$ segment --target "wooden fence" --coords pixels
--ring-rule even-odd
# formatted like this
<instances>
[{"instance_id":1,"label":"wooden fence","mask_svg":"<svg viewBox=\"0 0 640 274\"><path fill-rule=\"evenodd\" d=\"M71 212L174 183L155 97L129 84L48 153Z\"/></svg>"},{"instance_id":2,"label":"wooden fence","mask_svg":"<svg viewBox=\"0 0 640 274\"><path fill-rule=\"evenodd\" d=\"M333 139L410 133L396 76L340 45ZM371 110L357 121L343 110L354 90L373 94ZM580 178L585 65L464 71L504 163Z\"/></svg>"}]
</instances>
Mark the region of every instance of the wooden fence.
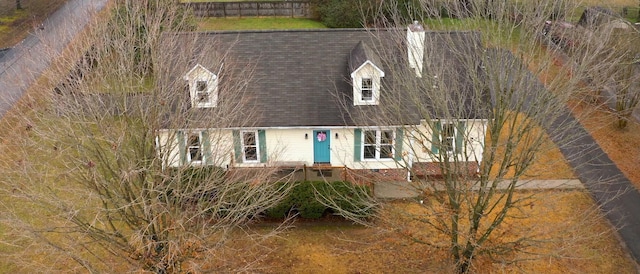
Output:
<instances>
[{"instance_id":1,"label":"wooden fence","mask_svg":"<svg viewBox=\"0 0 640 274\"><path fill-rule=\"evenodd\" d=\"M311 17L310 3L306 1L263 1L259 2L196 2L184 4L193 10L195 15L201 17L246 17L269 16L296 17Z\"/></svg>"}]
</instances>

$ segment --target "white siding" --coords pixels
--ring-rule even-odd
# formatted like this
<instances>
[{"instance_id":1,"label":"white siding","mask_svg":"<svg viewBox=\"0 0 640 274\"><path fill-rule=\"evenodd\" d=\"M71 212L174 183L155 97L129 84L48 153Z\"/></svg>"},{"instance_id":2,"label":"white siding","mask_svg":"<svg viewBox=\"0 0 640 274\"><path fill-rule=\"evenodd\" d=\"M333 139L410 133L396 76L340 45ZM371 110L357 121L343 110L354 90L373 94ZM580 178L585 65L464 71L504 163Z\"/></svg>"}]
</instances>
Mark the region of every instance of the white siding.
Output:
<instances>
[{"instance_id":1,"label":"white siding","mask_svg":"<svg viewBox=\"0 0 640 274\"><path fill-rule=\"evenodd\" d=\"M230 164L233 156L233 149L232 134L230 130L208 130L209 150L207 154L210 159L206 160L216 166L225 167ZM181 160L180 150L181 146L178 142L178 130L163 130L158 132L158 152L164 157L163 161L165 166L174 167L179 167ZM187 134L191 131L188 130L180 130ZM192 130L191 132L203 131L201 130Z\"/></svg>"},{"instance_id":2,"label":"white siding","mask_svg":"<svg viewBox=\"0 0 640 274\"><path fill-rule=\"evenodd\" d=\"M163 158L163 166L176 167L180 165L180 160L179 151L175 134L175 132L167 130L163 130L158 133L157 144L156 142L158 154Z\"/></svg>"},{"instance_id":3,"label":"white siding","mask_svg":"<svg viewBox=\"0 0 640 274\"><path fill-rule=\"evenodd\" d=\"M383 161L362 161L358 162L354 161L354 129L350 128L346 129L342 128L319 128L315 129L266 129L267 146L269 161L273 164L278 164L278 162L296 162L303 163L309 166L314 165L314 130L326 130L331 131L328 137L330 140L330 150L331 158L330 162L332 166L344 166L356 169L376 169L397 168L396 163L392 159ZM307 134L307 138L305 140L305 134Z\"/></svg>"},{"instance_id":4,"label":"white siding","mask_svg":"<svg viewBox=\"0 0 640 274\"><path fill-rule=\"evenodd\" d=\"M313 164L313 129L266 129L265 133L267 141L267 156L270 162L274 162L274 164L278 162L304 162L304 164L311 165ZM305 140L305 134L307 134L307 138Z\"/></svg>"},{"instance_id":5,"label":"white siding","mask_svg":"<svg viewBox=\"0 0 640 274\"><path fill-rule=\"evenodd\" d=\"M486 133L486 121L480 120L461 120L465 122L465 132L463 135L465 148L461 149L462 152L466 152L462 159L473 162L478 162L482 161L483 146ZM410 147L414 157L413 161L418 162L432 162L436 159L432 158L431 148L432 148L431 140L433 134L431 129L425 122L418 126L414 127L411 133L407 134L407 136L411 136L411 143Z\"/></svg>"},{"instance_id":6,"label":"white siding","mask_svg":"<svg viewBox=\"0 0 640 274\"><path fill-rule=\"evenodd\" d=\"M259 140L260 143L266 141L267 155L267 163L236 163L234 155L234 144L232 130L208 130L210 147L211 163L218 166L227 167L233 163L236 167L253 167L289 164L294 163L300 165L304 164L310 166L314 164L314 130L329 130L329 134L331 155L330 162L332 166L344 166L354 169L387 169L398 168L406 163L412 162L432 162L433 160L430 155L431 145L430 140L432 136L431 130L425 124L409 129L404 129L402 152L403 158L402 163L398 164L393 159L377 160L364 160L356 161L354 155L354 128L328 128L306 129L295 128L283 129L265 129L266 140ZM465 133L467 157L469 161L481 161L486 129L486 121L476 120L465 121L466 129ZM177 133L173 130L163 130L158 133L158 143L168 166L176 167L180 165L180 156ZM380 128L363 128L363 130ZM359 151L362 153L362 146Z\"/></svg>"}]
</instances>

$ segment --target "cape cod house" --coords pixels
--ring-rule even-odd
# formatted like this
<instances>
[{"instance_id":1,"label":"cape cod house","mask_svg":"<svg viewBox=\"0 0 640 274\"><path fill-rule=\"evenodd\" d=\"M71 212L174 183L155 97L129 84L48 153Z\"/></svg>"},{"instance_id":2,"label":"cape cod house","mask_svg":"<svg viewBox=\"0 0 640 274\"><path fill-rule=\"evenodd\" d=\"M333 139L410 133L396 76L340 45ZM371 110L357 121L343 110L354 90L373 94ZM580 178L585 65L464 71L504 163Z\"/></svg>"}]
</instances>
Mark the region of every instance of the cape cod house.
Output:
<instances>
[{"instance_id":1,"label":"cape cod house","mask_svg":"<svg viewBox=\"0 0 640 274\"><path fill-rule=\"evenodd\" d=\"M252 78L246 83L247 107L259 114L250 126L229 124L223 128L202 122L186 128L167 128L159 132L158 145L167 148L165 155L166 165L174 167L188 165L214 165L229 169L251 168L273 166L299 171L298 180L316 180L318 176L336 180L353 180L352 174L374 174L385 176L390 180L407 180L430 169L428 164L438 160L438 154L460 155L474 167L482 160L482 145L485 136L486 118L475 106L461 106L467 110L454 119L441 115L434 109L426 118L415 104L433 104L426 99L417 103L406 94L407 81L398 74L409 72L411 78L439 77L428 68L434 65L449 67L451 76L440 75L448 80L457 82L458 94L478 92L468 82L479 72L462 67L453 53L461 50L450 46L458 45L470 54L483 52L478 32L444 32L426 31L415 22L406 31L405 41L395 42L395 49L383 53L380 43L388 36L391 44L391 32L383 30L373 32L363 29L220 32L200 34L199 41L209 41L230 46L229 55L238 63L252 63ZM173 77L182 77L192 111L215 112L224 96L217 91L225 79L218 76L225 64L195 59L188 69ZM397 55L398 59L388 60L392 55ZM418 166L424 171L415 171Z\"/></svg>"}]
</instances>

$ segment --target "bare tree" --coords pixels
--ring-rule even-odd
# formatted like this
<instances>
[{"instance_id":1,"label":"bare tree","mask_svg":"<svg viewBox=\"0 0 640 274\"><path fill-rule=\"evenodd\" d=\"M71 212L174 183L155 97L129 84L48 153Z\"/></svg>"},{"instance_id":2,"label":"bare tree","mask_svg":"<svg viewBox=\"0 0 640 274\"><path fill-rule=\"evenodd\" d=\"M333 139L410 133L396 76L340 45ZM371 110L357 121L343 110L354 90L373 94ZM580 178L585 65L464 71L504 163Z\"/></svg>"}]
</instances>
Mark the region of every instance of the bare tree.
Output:
<instances>
[{"instance_id":1,"label":"bare tree","mask_svg":"<svg viewBox=\"0 0 640 274\"><path fill-rule=\"evenodd\" d=\"M617 125L620 129L625 128L640 100L640 90L635 83L640 76L637 69L638 53L637 45L640 34L635 27L612 11L601 7L587 9L576 26L563 23L549 25L545 31L554 43L559 46L570 59L574 68L572 72L589 86L584 93L589 102L607 105L618 118Z\"/></svg>"},{"instance_id":2,"label":"bare tree","mask_svg":"<svg viewBox=\"0 0 640 274\"><path fill-rule=\"evenodd\" d=\"M637 45L640 40L640 34L635 28L623 21L611 21L593 31L602 34L597 37L604 37L608 38L604 44L604 50L596 54L599 58L593 61L599 62L607 65L600 65L601 69L592 76L592 78L608 78L602 87L603 91L601 95L606 101L610 101L613 105L612 109L618 118L617 124L618 128L623 129L627 126L628 121L632 118L632 114L640 102L640 88L637 83L640 76L640 72L638 68L640 53L637 48ZM593 54L593 52L586 50L583 54ZM589 43L598 43L598 41L591 40ZM608 91L613 94L607 94Z\"/></svg>"},{"instance_id":3,"label":"bare tree","mask_svg":"<svg viewBox=\"0 0 640 274\"><path fill-rule=\"evenodd\" d=\"M227 170L226 166L232 161L233 146L228 128L248 126L259 117L246 104L244 89L252 73L252 66L237 66L222 45L198 42L198 34L177 36L172 31L189 29L190 17L175 0L150 1L116 1L116 7L104 21L97 22L82 40L77 42L69 55L81 57L61 60L50 75L55 87L52 92L34 94L29 104L36 107L21 121L28 125L28 134L21 139L21 153L13 171L6 174L1 186L18 202L4 207L15 214L3 217L16 236L16 245L45 243L46 248L37 248L48 257L70 258L87 271L125 271L123 265L160 273L208 270L224 260L216 255L229 239L245 234L240 228L258 217L261 212L278 202L288 191L289 185L261 183L279 178L268 168L248 172ZM183 75L197 64L205 62L217 70L219 103L215 109L203 110L192 108ZM32 209L29 214L19 214L25 206ZM185 155L191 158L190 163L181 159Z\"/></svg>"},{"instance_id":4,"label":"bare tree","mask_svg":"<svg viewBox=\"0 0 640 274\"><path fill-rule=\"evenodd\" d=\"M637 83L640 79L639 61L637 60L630 60L629 63L621 64L615 78L617 83L617 87L615 109L618 115L618 120L617 124L619 128L623 129L627 127L628 122L632 117L633 112L640 102L640 88Z\"/></svg>"},{"instance_id":5,"label":"bare tree","mask_svg":"<svg viewBox=\"0 0 640 274\"><path fill-rule=\"evenodd\" d=\"M596 55L581 55L582 60L568 59L568 63L577 62L577 69L558 65L553 49L545 51L540 37L546 20L554 16L564 16L575 6L570 2L545 1L532 4L507 1L476 1L472 5L485 11L470 19L444 20L436 16L428 19L424 28L434 28L421 34L421 26L412 25L407 30L406 18L380 18L376 25L387 26L385 30L371 31L375 41L370 44L385 75L382 81L380 104L376 110L369 108L345 108L353 118L366 117L358 122L363 125L401 126L405 137L397 167L410 175L408 186L418 193L423 211L417 212L402 211L380 216L373 224L387 223L401 234L419 243L448 250L458 272L465 273L472 270L474 261L479 255L503 259L502 255L526 251L543 240L550 240L544 235L505 235L504 224L527 216L525 208L538 199L534 193L518 193L526 178L531 178L531 168L541 153L554 147L547 141L548 135L561 136L575 121L556 127L551 124L569 111L566 105L580 90L583 73L595 71L583 65ZM371 207L390 208L374 197L370 197ZM357 215L343 212L346 217L370 224ZM332 197L324 197L327 204L337 207ZM424 14L441 14L424 6ZM424 44L416 45L412 37L418 37ZM563 136L566 143L578 136ZM388 217L404 216L400 220ZM416 115L421 123L415 123ZM540 79L546 79L544 86ZM483 32L468 31L479 29Z\"/></svg>"}]
</instances>

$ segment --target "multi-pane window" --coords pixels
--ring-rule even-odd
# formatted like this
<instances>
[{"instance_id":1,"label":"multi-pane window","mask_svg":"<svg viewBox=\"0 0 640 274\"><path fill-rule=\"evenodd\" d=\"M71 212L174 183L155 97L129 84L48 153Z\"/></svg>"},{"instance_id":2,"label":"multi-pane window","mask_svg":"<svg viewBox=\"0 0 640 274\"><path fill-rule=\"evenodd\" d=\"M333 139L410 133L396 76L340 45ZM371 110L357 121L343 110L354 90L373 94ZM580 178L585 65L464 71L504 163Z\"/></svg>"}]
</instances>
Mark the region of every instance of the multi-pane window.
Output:
<instances>
[{"instance_id":1,"label":"multi-pane window","mask_svg":"<svg viewBox=\"0 0 640 274\"><path fill-rule=\"evenodd\" d=\"M368 131L364 131L363 146L364 159L376 159L376 132L378 131L366 130Z\"/></svg>"},{"instance_id":2,"label":"multi-pane window","mask_svg":"<svg viewBox=\"0 0 640 274\"><path fill-rule=\"evenodd\" d=\"M364 78L362 79L361 88L361 100L364 101L369 101L373 100L373 82L371 78Z\"/></svg>"},{"instance_id":3,"label":"multi-pane window","mask_svg":"<svg viewBox=\"0 0 640 274\"><path fill-rule=\"evenodd\" d=\"M209 97L209 93L207 89L207 81L197 81L196 84L196 98L198 103L208 103L210 99Z\"/></svg>"},{"instance_id":4,"label":"multi-pane window","mask_svg":"<svg viewBox=\"0 0 640 274\"><path fill-rule=\"evenodd\" d=\"M442 127L441 135L442 139L442 147L444 151L451 153L454 151L455 141L455 128L454 124L450 123L446 124L443 124Z\"/></svg>"},{"instance_id":5,"label":"multi-pane window","mask_svg":"<svg viewBox=\"0 0 640 274\"><path fill-rule=\"evenodd\" d=\"M259 160L258 155L258 146L257 131L242 131L242 146L243 158L244 162L254 162Z\"/></svg>"},{"instance_id":6,"label":"multi-pane window","mask_svg":"<svg viewBox=\"0 0 640 274\"><path fill-rule=\"evenodd\" d=\"M199 133L192 133L194 134L189 134L187 141L187 151L188 161L192 163L198 163L202 161L203 160L201 136Z\"/></svg>"},{"instance_id":7,"label":"multi-pane window","mask_svg":"<svg viewBox=\"0 0 640 274\"><path fill-rule=\"evenodd\" d=\"M393 158L393 140L394 138L393 131L387 130L383 131L380 131L380 153L379 158L387 159L388 158Z\"/></svg>"},{"instance_id":8,"label":"multi-pane window","mask_svg":"<svg viewBox=\"0 0 640 274\"><path fill-rule=\"evenodd\" d=\"M363 133L363 159L388 159L393 158L394 150L394 134L393 130L364 130Z\"/></svg>"}]
</instances>

